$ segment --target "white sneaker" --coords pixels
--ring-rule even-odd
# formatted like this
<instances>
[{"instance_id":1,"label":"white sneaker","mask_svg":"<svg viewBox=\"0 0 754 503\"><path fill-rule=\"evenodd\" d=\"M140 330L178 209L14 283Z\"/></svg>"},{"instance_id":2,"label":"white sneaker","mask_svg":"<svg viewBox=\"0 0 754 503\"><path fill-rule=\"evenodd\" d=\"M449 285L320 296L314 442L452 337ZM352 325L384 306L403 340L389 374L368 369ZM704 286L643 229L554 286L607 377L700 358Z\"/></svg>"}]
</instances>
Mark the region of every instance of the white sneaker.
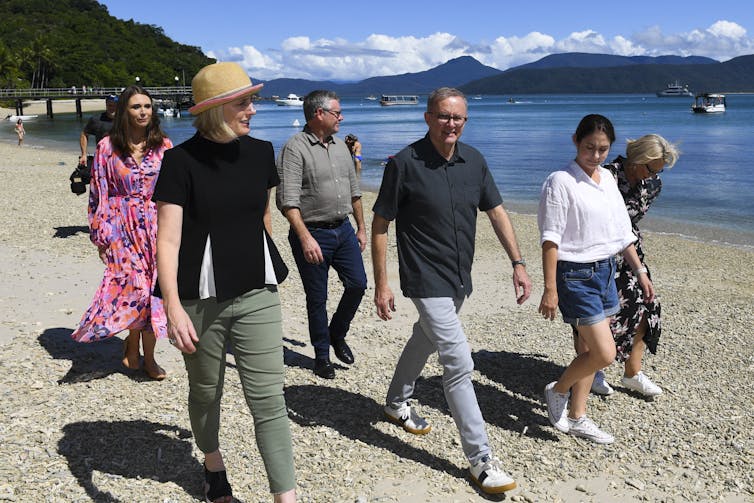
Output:
<instances>
[{"instance_id":1,"label":"white sneaker","mask_svg":"<svg viewBox=\"0 0 754 503\"><path fill-rule=\"evenodd\" d=\"M410 433L418 435L423 435L431 432L431 427L424 418L421 417L413 411L407 402L405 402L396 408L389 405L384 406L384 412L386 419L400 426L405 430Z\"/></svg>"},{"instance_id":2,"label":"white sneaker","mask_svg":"<svg viewBox=\"0 0 754 503\"><path fill-rule=\"evenodd\" d=\"M621 384L628 389L636 391L648 397L660 395L663 393L662 389L651 381L644 373L640 371L633 377L628 377L624 375L621 380Z\"/></svg>"},{"instance_id":3,"label":"white sneaker","mask_svg":"<svg viewBox=\"0 0 754 503\"><path fill-rule=\"evenodd\" d=\"M595 394L602 395L610 395L614 393L614 390L611 386L605 379L605 375L603 371L599 369L595 374L591 387L591 392Z\"/></svg>"},{"instance_id":4,"label":"white sneaker","mask_svg":"<svg viewBox=\"0 0 754 503\"><path fill-rule=\"evenodd\" d=\"M552 425L561 432L567 433L569 429L567 414L567 409L570 393L564 394L554 391L555 381L545 386L544 393L549 419Z\"/></svg>"},{"instance_id":5,"label":"white sneaker","mask_svg":"<svg viewBox=\"0 0 754 503\"><path fill-rule=\"evenodd\" d=\"M516 482L502 469L500 460L496 457L488 455L475 464L470 466L469 470L473 480L482 491L488 494L499 494L516 488Z\"/></svg>"},{"instance_id":6,"label":"white sneaker","mask_svg":"<svg viewBox=\"0 0 754 503\"><path fill-rule=\"evenodd\" d=\"M575 436L585 438L599 444L609 444L614 442L614 437L608 433L601 430L599 428L596 424L585 415L576 420L569 418L568 417L569 429L568 433Z\"/></svg>"}]
</instances>

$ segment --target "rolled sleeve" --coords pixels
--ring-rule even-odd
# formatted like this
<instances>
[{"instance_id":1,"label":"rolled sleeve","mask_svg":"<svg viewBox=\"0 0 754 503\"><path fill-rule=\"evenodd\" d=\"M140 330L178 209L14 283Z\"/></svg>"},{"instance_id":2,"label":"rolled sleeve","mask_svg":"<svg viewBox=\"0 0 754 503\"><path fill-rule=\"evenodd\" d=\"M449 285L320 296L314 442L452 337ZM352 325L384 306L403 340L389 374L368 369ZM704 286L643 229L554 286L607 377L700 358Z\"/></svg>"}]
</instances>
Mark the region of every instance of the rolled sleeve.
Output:
<instances>
[{"instance_id":1,"label":"rolled sleeve","mask_svg":"<svg viewBox=\"0 0 754 503\"><path fill-rule=\"evenodd\" d=\"M540 232L540 245L547 241L552 242L559 247L566 227L568 207L567 196L563 191L554 186L554 176L550 175L544 183L541 192L538 211L538 225Z\"/></svg>"},{"instance_id":2,"label":"rolled sleeve","mask_svg":"<svg viewBox=\"0 0 754 503\"><path fill-rule=\"evenodd\" d=\"M278 175L280 182L277 188L276 195L276 202L278 209L282 211L290 207L300 208L301 193L303 172L303 156L300 150L296 148L289 141L282 149L279 155L276 163Z\"/></svg>"}]
</instances>

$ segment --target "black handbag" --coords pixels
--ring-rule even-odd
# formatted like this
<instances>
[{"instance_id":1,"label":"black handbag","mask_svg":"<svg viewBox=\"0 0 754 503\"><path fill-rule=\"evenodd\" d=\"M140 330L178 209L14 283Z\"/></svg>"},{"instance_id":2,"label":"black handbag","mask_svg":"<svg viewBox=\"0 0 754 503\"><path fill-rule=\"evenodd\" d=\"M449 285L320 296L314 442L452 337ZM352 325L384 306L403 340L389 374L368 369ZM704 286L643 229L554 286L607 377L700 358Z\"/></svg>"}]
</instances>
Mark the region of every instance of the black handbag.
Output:
<instances>
[{"instance_id":1,"label":"black handbag","mask_svg":"<svg viewBox=\"0 0 754 503\"><path fill-rule=\"evenodd\" d=\"M91 179L91 172L89 167L80 163L69 176L71 192L75 194L80 195L86 192L86 188Z\"/></svg>"}]
</instances>

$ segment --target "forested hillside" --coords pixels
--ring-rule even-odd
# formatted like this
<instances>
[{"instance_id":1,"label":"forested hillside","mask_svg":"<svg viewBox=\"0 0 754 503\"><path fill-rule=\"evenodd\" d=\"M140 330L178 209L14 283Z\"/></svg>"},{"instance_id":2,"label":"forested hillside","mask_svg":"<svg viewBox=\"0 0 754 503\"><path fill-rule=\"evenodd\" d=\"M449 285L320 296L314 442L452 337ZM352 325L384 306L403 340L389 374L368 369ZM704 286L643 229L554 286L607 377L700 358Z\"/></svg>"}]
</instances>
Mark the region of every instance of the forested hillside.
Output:
<instances>
[{"instance_id":1,"label":"forested hillside","mask_svg":"<svg viewBox=\"0 0 754 503\"><path fill-rule=\"evenodd\" d=\"M179 83L188 83L199 68L215 61L205 56L199 48L180 44L168 38L160 27L138 23L132 20L124 21L111 16L106 7L93 0L1 0L0 8L0 87L24 88L85 86L120 86L133 83L137 75L143 85L154 86L176 85L176 75Z\"/></svg>"}]
</instances>

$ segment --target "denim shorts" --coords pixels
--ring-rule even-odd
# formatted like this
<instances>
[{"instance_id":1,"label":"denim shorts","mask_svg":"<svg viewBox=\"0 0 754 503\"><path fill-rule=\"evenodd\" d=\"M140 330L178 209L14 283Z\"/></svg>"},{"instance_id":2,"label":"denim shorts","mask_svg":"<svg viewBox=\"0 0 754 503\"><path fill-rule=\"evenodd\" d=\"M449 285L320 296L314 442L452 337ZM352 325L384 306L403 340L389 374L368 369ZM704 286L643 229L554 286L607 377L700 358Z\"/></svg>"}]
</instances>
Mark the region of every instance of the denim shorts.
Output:
<instances>
[{"instance_id":1,"label":"denim shorts","mask_svg":"<svg viewBox=\"0 0 754 503\"><path fill-rule=\"evenodd\" d=\"M580 263L564 261L557 261L557 289L559 301L559 306L564 322L575 326L584 325L593 325L618 313L620 309L620 304L614 277L616 269L615 257L610 258L590 263Z\"/></svg>"}]
</instances>

